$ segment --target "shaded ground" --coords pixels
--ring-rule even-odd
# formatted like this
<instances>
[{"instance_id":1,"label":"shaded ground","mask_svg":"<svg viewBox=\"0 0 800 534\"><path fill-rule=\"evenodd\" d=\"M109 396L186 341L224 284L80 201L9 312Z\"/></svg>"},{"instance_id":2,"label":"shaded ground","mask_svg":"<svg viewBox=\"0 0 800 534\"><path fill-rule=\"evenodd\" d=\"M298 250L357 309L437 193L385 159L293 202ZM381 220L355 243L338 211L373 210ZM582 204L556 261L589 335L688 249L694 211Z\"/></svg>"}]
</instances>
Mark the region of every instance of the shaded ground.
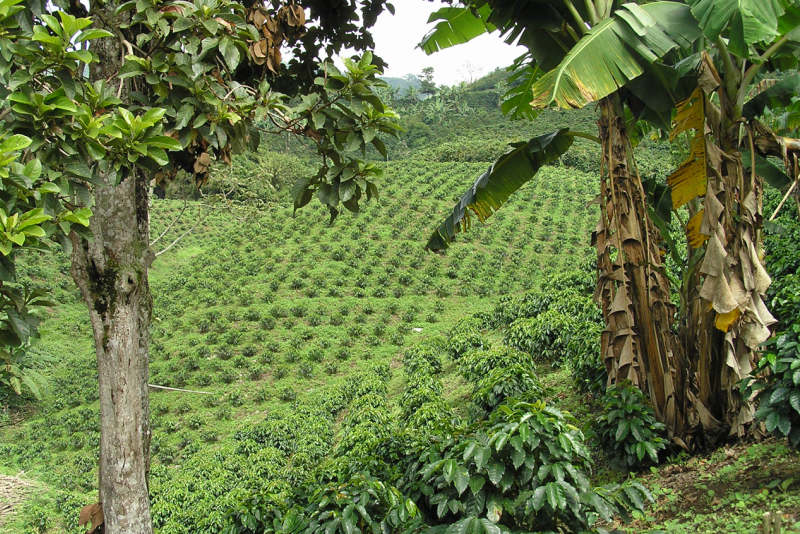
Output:
<instances>
[{"instance_id":1,"label":"shaded ground","mask_svg":"<svg viewBox=\"0 0 800 534\"><path fill-rule=\"evenodd\" d=\"M800 454L786 446L786 441L776 441L771 439L758 443L745 443L719 449L704 457L685 459L681 457L641 478L652 491L657 504L651 506L646 515L627 527L628 532L690 532L697 534L718 532L747 533L759 531L763 512L781 513L784 532L800 532Z\"/></svg>"}]
</instances>

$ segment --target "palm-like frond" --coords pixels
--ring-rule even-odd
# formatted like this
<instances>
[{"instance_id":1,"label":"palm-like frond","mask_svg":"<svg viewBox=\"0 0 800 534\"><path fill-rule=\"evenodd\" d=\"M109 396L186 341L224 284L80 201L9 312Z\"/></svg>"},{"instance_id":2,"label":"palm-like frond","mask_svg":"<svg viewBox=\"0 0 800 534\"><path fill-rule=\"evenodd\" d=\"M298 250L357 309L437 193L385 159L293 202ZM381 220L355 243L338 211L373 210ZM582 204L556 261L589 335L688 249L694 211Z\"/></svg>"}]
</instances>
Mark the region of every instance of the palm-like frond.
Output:
<instances>
[{"instance_id":1,"label":"palm-like frond","mask_svg":"<svg viewBox=\"0 0 800 534\"><path fill-rule=\"evenodd\" d=\"M714 41L728 27L728 46L730 51L741 57L748 57L748 49L750 45L765 41L770 41L779 35L777 29L779 19L794 0L691 0L691 10L703 29L703 33L709 40Z\"/></svg>"},{"instance_id":2,"label":"palm-like frond","mask_svg":"<svg viewBox=\"0 0 800 534\"><path fill-rule=\"evenodd\" d=\"M456 233L466 231L471 225L471 218L474 214L482 223L507 201L509 197L532 178L541 167L557 159L569 149L574 139L573 134L564 129L540 136L523 143L512 144L512 149L504 154L483 173L463 196L453 209L453 213L434 231L425 248L436 251L448 248Z\"/></svg>"},{"instance_id":3,"label":"palm-like frond","mask_svg":"<svg viewBox=\"0 0 800 534\"><path fill-rule=\"evenodd\" d=\"M674 2L658 2L639 6L635 4L626 4L617 10L614 16L603 20L585 34L581 40L574 46L557 67L551 70L535 84L533 106L545 107L553 103L562 108L579 108L609 95L643 73L646 65L654 62L676 47L688 45L700 35L700 30L693 18L688 6Z\"/></svg>"},{"instance_id":4,"label":"palm-like frond","mask_svg":"<svg viewBox=\"0 0 800 534\"><path fill-rule=\"evenodd\" d=\"M486 21L491 11L487 4L477 9L466 7L449 7L443 8L431 14L428 23L439 21L433 29L425 35L419 45L428 55L446 48L465 43L481 35L495 30L495 26Z\"/></svg>"}]
</instances>

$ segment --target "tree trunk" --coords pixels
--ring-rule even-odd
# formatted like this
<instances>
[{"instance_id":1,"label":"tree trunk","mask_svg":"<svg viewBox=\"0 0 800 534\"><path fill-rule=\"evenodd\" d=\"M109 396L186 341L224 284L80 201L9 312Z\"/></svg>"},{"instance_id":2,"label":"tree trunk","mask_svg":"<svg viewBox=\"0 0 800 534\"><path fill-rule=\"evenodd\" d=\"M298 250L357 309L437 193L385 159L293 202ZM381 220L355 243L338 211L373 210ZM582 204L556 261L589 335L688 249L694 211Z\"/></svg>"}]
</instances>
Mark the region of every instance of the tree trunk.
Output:
<instances>
[{"instance_id":1,"label":"tree trunk","mask_svg":"<svg viewBox=\"0 0 800 534\"><path fill-rule=\"evenodd\" d=\"M106 187L94 187L94 204L90 227L94 238L88 242L73 233L72 274L88 307L94 336L98 364L101 432L100 437L99 493L104 515L104 531L108 534L152 534L148 485L150 432L148 399L149 327L152 309L152 299L148 283L148 268L154 258L149 246L149 214L148 181L143 171L135 171L114 187L102 173L98 177L106 183ZM90 80L107 80L112 84L121 82L115 78L123 57L122 42L114 37L97 41L93 48L100 61L91 65ZM123 20L114 14L116 2L93 5L94 26L117 32ZM121 87L120 95L125 101L128 87Z\"/></svg>"},{"instance_id":2,"label":"tree trunk","mask_svg":"<svg viewBox=\"0 0 800 534\"><path fill-rule=\"evenodd\" d=\"M101 431L100 446L99 487L107 534L147 534L152 533L148 487L150 431L148 397L148 366L149 326L152 308L152 300L148 283L148 268L153 256L148 248L149 240L148 200L145 176L140 173L129 177L116 187L97 188L91 226L94 238L90 243L73 235L74 244L72 274L89 308L98 362Z\"/></svg>"},{"instance_id":3,"label":"tree trunk","mask_svg":"<svg viewBox=\"0 0 800 534\"><path fill-rule=\"evenodd\" d=\"M629 380L648 395L658 419L666 425L669 437L684 446L694 422L687 420L687 369L683 349L671 328L676 308L670 300L668 279L662 274L661 254L657 244L659 235L647 216L645 191L635 169L631 145L626 132L623 107L619 95L615 94L600 101L601 115L599 127L603 150L601 189L601 217L592 238L597 248L599 277L595 299L601 305L606 326L602 334L601 351L607 368L609 385Z\"/></svg>"},{"instance_id":4,"label":"tree trunk","mask_svg":"<svg viewBox=\"0 0 800 534\"><path fill-rule=\"evenodd\" d=\"M705 95L703 102L705 124L712 130L714 142L699 132L697 140L705 142L708 175L702 211L697 214L700 219L700 233L706 238L688 296L690 305L684 328L686 348L698 379L697 400L709 409L706 417L718 420L726 438L728 434L740 437L745 434L754 418L754 409L751 403L741 397L738 383L750 373L755 363L757 348L770 337L769 326L775 322L762 299L771 281L759 258L761 242L763 182L753 169L744 169L739 148L742 142L754 149L755 130L752 124L743 124L735 99L736 88L741 81L736 72L726 72L736 83L723 84L711 60L706 55L701 66L701 78L706 80L705 93L718 92L719 108ZM709 85L709 80L717 80L717 85Z\"/></svg>"}]
</instances>

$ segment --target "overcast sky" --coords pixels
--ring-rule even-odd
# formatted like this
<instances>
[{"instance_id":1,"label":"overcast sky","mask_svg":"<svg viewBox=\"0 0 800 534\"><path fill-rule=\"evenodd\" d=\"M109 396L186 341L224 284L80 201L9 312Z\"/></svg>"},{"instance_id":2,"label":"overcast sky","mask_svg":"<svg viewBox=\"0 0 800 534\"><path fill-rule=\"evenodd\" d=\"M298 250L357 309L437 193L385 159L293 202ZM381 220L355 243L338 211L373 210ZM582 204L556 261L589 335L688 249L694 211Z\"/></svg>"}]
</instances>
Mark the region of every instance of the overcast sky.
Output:
<instances>
[{"instance_id":1,"label":"overcast sky","mask_svg":"<svg viewBox=\"0 0 800 534\"><path fill-rule=\"evenodd\" d=\"M453 85L465 80L469 76L464 67L468 62L477 67L481 75L489 73L497 67L505 67L525 51L522 47L513 47L504 43L497 33L481 36L467 43L437 52L429 56L416 46L432 27L427 21L431 13L446 5L439 2L431 2L424 0L389 0L395 6L395 16L384 10L372 31L376 44L376 54L382 57L389 65L384 75L394 77L401 77L406 74L418 74L426 67L434 67L434 80L437 85Z\"/></svg>"}]
</instances>

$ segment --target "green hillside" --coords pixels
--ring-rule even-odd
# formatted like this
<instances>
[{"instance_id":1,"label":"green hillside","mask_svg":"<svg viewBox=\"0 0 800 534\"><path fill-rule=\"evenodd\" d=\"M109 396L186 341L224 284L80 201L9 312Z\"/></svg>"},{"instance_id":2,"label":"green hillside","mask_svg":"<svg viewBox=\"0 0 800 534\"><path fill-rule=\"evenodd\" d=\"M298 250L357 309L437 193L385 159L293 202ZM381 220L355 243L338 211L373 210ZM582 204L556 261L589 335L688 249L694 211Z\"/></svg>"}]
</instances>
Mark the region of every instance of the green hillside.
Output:
<instances>
[{"instance_id":1,"label":"green hillside","mask_svg":"<svg viewBox=\"0 0 800 534\"><path fill-rule=\"evenodd\" d=\"M594 274L590 235L596 223L597 156L587 144L541 172L484 225L475 226L444 254L427 253L422 246L464 191L510 143L563 125L591 131L595 120L591 112L546 113L534 124L506 121L496 106L496 92L486 83L462 94L403 105L405 133L391 145L378 200L364 204L360 214L344 213L332 225L327 210L313 203L294 215L287 189L296 173L313 172L312 163L291 143L274 139L257 154L238 158L231 169L221 169L206 191L211 194L237 183L231 202L211 203L178 182L152 204L152 236L160 238L150 280L154 298L150 374L153 439L151 485L154 524L158 533L257 532L300 511L338 506L339 494L374 495L363 514L398 513L393 487L404 483L428 525L465 507L500 507L522 485L522 471L499 472L503 458L516 469L535 461L543 485L568 480L588 503L567 505L563 493L539 498L537 511L552 507L552 523L539 523L531 511L519 524L532 531L601 513L593 497L608 494L606 506L633 507L647 495L636 486L596 491L589 484L625 482L627 469L613 469L597 447L588 449L578 428L593 421L602 389L595 344L601 328L591 297ZM96 501L99 424L95 359L86 309L69 276L69 260L63 253L47 256L28 253L20 262L20 283L50 289L58 304L44 315L36 353L54 360L43 369L51 388L42 401L5 395L0 434L0 473L33 481L16 513L0 526L6 532L85 532L77 524L79 508ZM773 444L734 450L723 467L685 489L647 481L659 502L650 516L636 511L634 530L664 525L687 510L673 496L716 484L771 457L783 471L746 487L738 501L716 501L710 492L703 528L715 529L726 503L738 510L732 517L754 527L763 509L800 510L792 476L800 480L797 453ZM645 139L639 165L643 176L661 176L673 163L669 147ZM534 420L530 433L564 449L548 453L513 440L512 432ZM412 462L460 461L440 478ZM756 490L776 478L775 484L768 503ZM357 531L379 528L362 516ZM259 174L272 172L270 186L258 185ZM486 441L505 431L509 445ZM435 502L429 499L435 487L449 497ZM671 465L687 465L686 457L674 454ZM485 448L486 464L470 455Z\"/></svg>"}]
</instances>

